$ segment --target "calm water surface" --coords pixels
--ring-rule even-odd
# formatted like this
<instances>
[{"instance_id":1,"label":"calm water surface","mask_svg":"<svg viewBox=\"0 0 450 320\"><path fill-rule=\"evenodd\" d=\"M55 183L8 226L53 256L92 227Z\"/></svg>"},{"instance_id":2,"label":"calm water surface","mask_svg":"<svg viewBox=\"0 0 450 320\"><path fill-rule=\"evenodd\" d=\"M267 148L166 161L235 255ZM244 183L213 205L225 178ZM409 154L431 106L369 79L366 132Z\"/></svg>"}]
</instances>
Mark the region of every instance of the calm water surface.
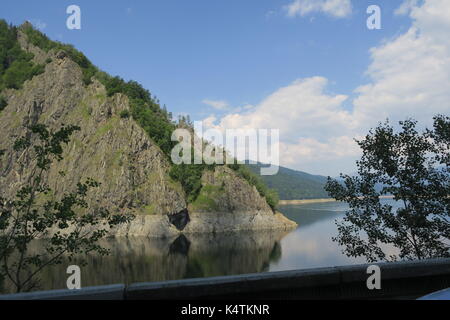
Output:
<instances>
[{"instance_id":1,"label":"calm water surface","mask_svg":"<svg viewBox=\"0 0 450 320\"><path fill-rule=\"evenodd\" d=\"M188 235L170 239L114 239L102 241L102 245L111 250L111 255L106 257L91 256L87 258L88 265L82 268L82 287L108 284L156 281L264 272L365 263L364 259L349 258L341 253L341 248L330 239L337 234L335 219L341 219L347 208L346 204L332 202L281 207L280 209L286 216L299 224L298 229L290 232L245 232L210 235ZM69 264L76 264L77 261L48 269L42 276L42 285L40 289L64 289L68 275L64 272ZM43 242L37 242L33 244L36 250L42 248Z\"/></svg>"}]
</instances>

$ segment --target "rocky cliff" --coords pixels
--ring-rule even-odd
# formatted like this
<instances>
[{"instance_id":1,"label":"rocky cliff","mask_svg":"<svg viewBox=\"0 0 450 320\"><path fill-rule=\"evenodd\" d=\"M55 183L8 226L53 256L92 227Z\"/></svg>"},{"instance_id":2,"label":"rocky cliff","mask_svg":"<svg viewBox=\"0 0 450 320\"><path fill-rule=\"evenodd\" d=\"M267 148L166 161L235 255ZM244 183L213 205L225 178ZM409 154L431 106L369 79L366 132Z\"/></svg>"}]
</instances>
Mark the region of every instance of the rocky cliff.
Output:
<instances>
[{"instance_id":1,"label":"rocky cliff","mask_svg":"<svg viewBox=\"0 0 450 320\"><path fill-rule=\"evenodd\" d=\"M170 162L158 146L131 117L122 117L121 112L130 108L127 96L118 93L108 98L105 87L95 79L87 86L83 83L82 72L78 64L71 60L64 51L52 50L45 52L29 43L25 34L19 30L19 43L23 49L33 53L36 62L45 64L45 72L25 82L21 90L5 89L1 94L6 98L7 106L0 114L1 141L0 148L8 151L0 163L0 194L11 197L30 175L30 169L21 170L17 163L19 155L11 151L14 140L24 134L24 126L42 122L55 130L63 124L81 126L81 131L73 135L71 142L65 149L64 160L54 164L45 179L54 192L50 197L57 197L65 191L72 190L80 180L90 177L101 183L101 187L89 196L89 205L105 207L113 212L132 213L138 216L129 224L110 231L113 236L171 236L183 232L201 232L249 229L287 229L295 227L295 223L288 220L280 214L275 214L254 188L226 167L217 167L215 172L205 172L202 181L203 188L197 200L188 207L185 194L180 184L169 177ZM58 175L62 170L66 173L65 178Z\"/></svg>"}]
</instances>

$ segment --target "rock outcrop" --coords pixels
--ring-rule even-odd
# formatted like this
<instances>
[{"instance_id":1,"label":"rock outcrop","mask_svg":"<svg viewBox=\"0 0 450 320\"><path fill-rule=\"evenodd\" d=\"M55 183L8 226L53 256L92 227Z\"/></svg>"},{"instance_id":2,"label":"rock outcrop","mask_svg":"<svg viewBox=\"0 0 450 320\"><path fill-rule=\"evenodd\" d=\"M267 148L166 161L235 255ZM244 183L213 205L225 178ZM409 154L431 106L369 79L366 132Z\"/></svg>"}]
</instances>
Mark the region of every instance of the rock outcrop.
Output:
<instances>
[{"instance_id":1,"label":"rock outcrop","mask_svg":"<svg viewBox=\"0 0 450 320\"><path fill-rule=\"evenodd\" d=\"M7 106L0 114L1 141L0 148L8 151L0 163L0 194L11 197L31 174L31 168L22 169L17 165L18 155L11 151L14 141L25 133L24 126L42 122L55 130L62 125L78 125L82 130L74 134L70 143L65 149L63 160L54 164L45 179L54 192L51 196L57 197L66 191L73 190L78 182L90 177L101 183L101 187L89 196L89 205L107 208L113 212L132 213L137 215L136 219L127 225L111 230L111 235L122 236L143 236L164 237L177 235L181 232L202 232L253 229L291 228L296 225L278 213L274 214L263 198L247 182L225 167L220 167L214 172L205 172L203 179L203 187L199 199L188 208L184 192L180 184L169 177L170 162L165 155L140 126L130 117L121 117L121 112L130 108L128 98L120 93L108 98L104 86L94 79L89 86L83 84L81 68L62 51L56 52L52 50L47 53L28 43L24 34L19 31L19 41L23 49L34 53L36 62L42 63L46 60L45 72L26 82L21 90L6 89L1 93L7 100ZM65 177L59 176L61 171L65 171Z\"/></svg>"},{"instance_id":2,"label":"rock outcrop","mask_svg":"<svg viewBox=\"0 0 450 320\"><path fill-rule=\"evenodd\" d=\"M270 207L254 186L249 185L243 178L237 176L235 172L229 168L224 166L218 166L214 171L205 171L202 178L202 189L198 197L195 202L189 205L190 218L191 220L184 230L185 233L194 232L224 232L236 230L256 230L279 229L288 230L296 227L296 223L288 219L278 212L273 212Z\"/></svg>"}]
</instances>

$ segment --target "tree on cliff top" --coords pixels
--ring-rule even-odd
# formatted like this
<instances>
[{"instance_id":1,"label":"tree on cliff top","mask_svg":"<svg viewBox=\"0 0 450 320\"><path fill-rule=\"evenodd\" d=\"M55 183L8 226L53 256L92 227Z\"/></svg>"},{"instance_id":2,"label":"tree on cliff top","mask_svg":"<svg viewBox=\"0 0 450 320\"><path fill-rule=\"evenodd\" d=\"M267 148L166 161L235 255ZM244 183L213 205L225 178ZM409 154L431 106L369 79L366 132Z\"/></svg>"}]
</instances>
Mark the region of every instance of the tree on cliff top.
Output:
<instances>
[{"instance_id":1,"label":"tree on cliff top","mask_svg":"<svg viewBox=\"0 0 450 320\"><path fill-rule=\"evenodd\" d=\"M363 141L357 141L363 152L361 160L357 162L358 176L341 175L343 182L329 178L326 189L335 200L347 202L350 207L342 222L336 222L339 234L334 240L344 247L344 254L353 257L364 256L369 263L382 260L393 261L400 259L423 259L450 256L450 116L435 116L433 128L419 133L416 129L417 122L413 120L400 121L401 131L397 132L387 122L370 131ZM384 195L393 195L394 199L400 207L396 208L389 204L383 203L379 197ZM396 252L388 252L385 245L394 247Z\"/></svg>"},{"instance_id":2,"label":"tree on cliff top","mask_svg":"<svg viewBox=\"0 0 450 320\"><path fill-rule=\"evenodd\" d=\"M105 209L91 210L86 213L88 205L85 199L90 189L98 187L98 183L90 179L83 183L78 183L76 188L73 192L64 194L60 200L48 199L52 191L44 181L44 175L54 161L62 161L63 145L68 143L72 134L81 128L74 126L63 127L58 131L54 132L50 131L43 125L34 125L29 127L26 135L15 142L13 151L20 152L19 162L22 168L27 165L33 165L32 174L24 186L20 188L14 199L5 199L0 196L0 283L4 280L9 281L16 292L24 292L32 290L39 285L38 276L43 269L49 266L62 263L64 257L70 261L75 255L82 253L96 252L100 254L108 254L107 250L98 245L98 240L107 234L107 226L112 227L129 221L133 217L121 215L112 215ZM43 237L47 238L44 252L33 252L30 248L32 241ZM4 150L0 150L0 157L4 154ZM20 161L24 159L29 161Z\"/></svg>"}]
</instances>

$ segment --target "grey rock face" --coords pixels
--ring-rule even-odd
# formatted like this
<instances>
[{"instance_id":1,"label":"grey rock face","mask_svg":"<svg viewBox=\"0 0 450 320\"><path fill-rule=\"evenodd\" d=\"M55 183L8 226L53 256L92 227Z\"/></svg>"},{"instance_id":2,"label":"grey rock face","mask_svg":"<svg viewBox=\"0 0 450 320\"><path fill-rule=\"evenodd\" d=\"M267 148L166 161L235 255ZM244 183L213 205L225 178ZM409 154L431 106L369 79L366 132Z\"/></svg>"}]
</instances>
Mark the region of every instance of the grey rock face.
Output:
<instances>
[{"instance_id":1,"label":"grey rock face","mask_svg":"<svg viewBox=\"0 0 450 320\"><path fill-rule=\"evenodd\" d=\"M26 82L21 90L5 89L2 93L9 105L0 113L0 126L1 130L0 149L8 151L0 163L0 194L10 198L30 177L33 164L25 155L18 155L11 151L14 141L25 134L24 126L39 123L45 124L56 131L64 124L81 126L81 131L74 134L63 155L64 161L54 163L44 180L54 192L49 197L59 197L65 192L74 190L77 184L89 177L101 183L100 187L89 194L88 202L91 208L104 207L115 213L132 213L137 215L136 219L127 225L111 230L110 236L135 236L158 237L174 236L181 233L261 229L289 229L297 226L279 213L275 214L256 190L227 167L218 167L215 172L205 172L202 181L204 186L198 200L187 208L186 197L180 183L173 181L169 176L170 163L158 146L132 118L122 118L119 113L130 108L128 98L120 93L108 98L105 87L95 79L88 87L83 84L81 68L62 51L46 53L28 43L24 34L20 32L19 41L24 49L34 53L36 62L41 63L50 58L52 62L46 64L45 72ZM19 160L26 164L25 169L20 169ZM65 171L65 176L61 178L60 171ZM177 217L184 211L183 217Z\"/></svg>"},{"instance_id":2,"label":"grey rock face","mask_svg":"<svg viewBox=\"0 0 450 320\"><path fill-rule=\"evenodd\" d=\"M227 212L264 212L272 215L272 210L263 197L262 198L256 188L256 187L250 185L247 181L242 178L238 177L236 173L231 169L224 166L216 167L215 172L207 171L203 174L202 183L207 192L209 186L215 193L213 199L211 199L216 205L217 209L226 211ZM197 211L205 211L202 207Z\"/></svg>"},{"instance_id":3,"label":"grey rock face","mask_svg":"<svg viewBox=\"0 0 450 320\"><path fill-rule=\"evenodd\" d=\"M119 117L120 112L129 108L128 98L120 94L108 98L105 89L96 79L88 88L83 85L81 71L78 65L60 52L52 63L48 64L44 73L26 82L22 90L6 90L5 94L8 104L0 117L0 126L2 130L0 149L11 151L14 140L25 133L24 125L43 123L56 130L63 124L79 125L82 130L74 134L69 145L65 147L64 160L60 162L55 162L45 179L56 195L75 188L78 182L90 177L101 183L101 187L89 199L92 206L101 206L115 212L134 213L149 215L175 214L186 208L184 193L180 185L170 179L167 173L170 165L163 153L134 120ZM30 167L22 171L17 164L17 155L9 151L0 165L0 192L11 197L30 175L32 164L22 158ZM60 170L67 174L63 179L59 174Z\"/></svg>"},{"instance_id":4,"label":"grey rock face","mask_svg":"<svg viewBox=\"0 0 450 320\"><path fill-rule=\"evenodd\" d=\"M215 171L206 171L203 175L202 181L203 187L197 200L189 206L190 216L191 221L183 231L187 233L229 232L239 230L264 230L275 229L290 230L297 227L296 223L288 219L278 212L273 212L270 207L254 186L249 185L244 179L240 177L231 169L227 167L221 166L216 168Z\"/></svg>"}]
</instances>

